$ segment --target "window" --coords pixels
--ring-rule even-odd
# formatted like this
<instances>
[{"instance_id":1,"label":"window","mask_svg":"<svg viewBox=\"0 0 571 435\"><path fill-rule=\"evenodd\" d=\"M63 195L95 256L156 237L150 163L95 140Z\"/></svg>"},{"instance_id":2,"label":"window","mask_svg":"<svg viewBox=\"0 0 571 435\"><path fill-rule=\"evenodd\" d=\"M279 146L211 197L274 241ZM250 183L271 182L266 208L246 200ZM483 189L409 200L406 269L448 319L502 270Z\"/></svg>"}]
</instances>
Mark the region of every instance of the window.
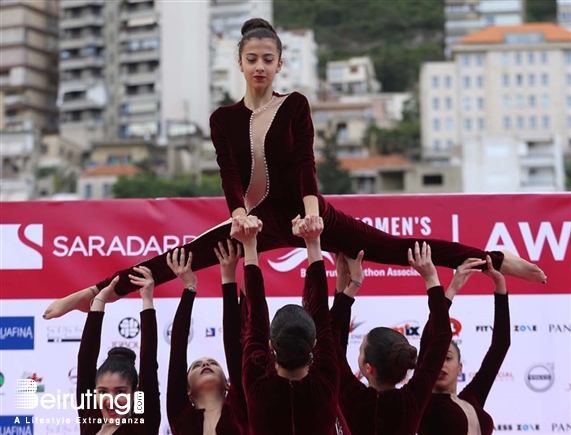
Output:
<instances>
[{"instance_id":1,"label":"window","mask_svg":"<svg viewBox=\"0 0 571 435\"><path fill-rule=\"evenodd\" d=\"M504 87L509 87L510 85L510 78L508 74L503 74L502 77L502 83Z\"/></svg>"},{"instance_id":2,"label":"window","mask_svg":"<svg viewBox=\"0 0 571 435\"><path fill-rule=\"evenodd\" d=\"M570 108L571 108L571 96L567 96L566 100L567 102L567 107Z\"/></svg>"},{"instance_id":3,"label":"window","mask_svg":"<svg viewBox=\"0 0 571 435\"><path fill-rule=\"evenodd\" d=\"M478 89L479 88L483 88L484 82L483 76L477 76L476 80Z\"/></svg>"},{"instance_id":4,"label":"window","mask_svg":"<svg viewBox=\"0 0 571 435\"><path fill-rule=\"evenodd\" d=\"M439 149L440 151L440 141L439 139L435 139L433 142L433 148L438 151Z\"/></svg>"},{"instance_id":5,"label":"window","mask_svg":"<svg viewBox=\"0 0 571 435\"><path fill-rule=\"evenodd\" d=\"M505 52L503 53L502 54L502 65L506 66L509 65L509 53Z\"/></svg>"},{"instance_id":6,"label":"window","mask_svg":"<svg viewBox=\"0 0 571 435\"><path fill-rule=\"evenodd\" d=\"M485 128L485 122L484 118L478 118L478 129L479 131L483 131Z\"/></svg>"},{"instance_id":7,"label":"window","mask_svg":"<svg viewBox=\"0 0 571 435\"><path fill-rule=\"evenodd\" d=\"M567 125L568 129L570 129L571 131L571 116L568 116L567 119Z\"/></svg>"},{"instance_id":8,"label":"window","mask_svg":"<svg viewBox=\"0 0 571 435\"><path fill-rule=\"evenodd\" d=\"M462 65L466 67L470 66L470 55L468 54L463 54L461 58Z\"/></svg>"},{"instance_id":9,"label":"window","mask_svg":"<svg viewBox=\"0 0 571 435\"><path fill-rule=\"evenodd\" d=\"M524 106L524 99L523 95L517 95L516 98L516 107L519 108L523 108Z\"/></svg>"},{"instance_id":10,"label":"window","mask_svg":"<svg viewBox=\"0 0 571 435\"><path fill-rule=\"evenodd\" d=\"M511 97L508 95L504 95L503 98L503 109L505 110L509 110L511 105Z\"/></svg>"},{"instance_id":11,"label":"window","mask_svg":"<svg viewBox=\"0 0 571 435\"><path fill-rule=\"evenodd\" d=\"M423 185L427 186L428 185L442 185L443 183L443 175L441 174L426 174L424 175L423 176Z\"/></svg>"},{"instance_id":12,"label":"window","mask_svg":"<svg viewBox=\"0 0 571 435\"><path fill-rule=\"evenodd\" d=\"M528 64L533 65L535 61L535 56L534 52L528 52L527 57Z\"/></svg>"},{"instance_id":13,"label":"window","mask_svg":"<svg viewBox=\"0 0 571 435\"><path fill-rule=\"evenodd\" d=\"M445 127L447 131L452 131L453 129L453 122L452 118L448 117L445 121Z\"/></svg>"},{"instance_id":14,"label":"window","mask_svg":"<svg viewBox=\"0 0 571 435\"><path fill-rule=\"evenodd\" d=\"M543 86L547 86L549 82L549 78L547 73L543 73L542 75L541 73L541 83Z\"/></svg>"},{"instance_id":15,"label":"window","mask_svg":"<svg viewBox=\"0 0 571 435\"><path fill-rule=\"evenodd\" d=\"M86 183L84 187L84 197L87 199L91 199L93 194L92 191L92 186L90 183Z\"/></svg>"},{"instance_id":16,"label":"window","mask_svg":"<svg viewBox=\"0 0 571 435\"><path fill-rule=\"evenodd\" d=\"M464 76L463 80L464 86L466 89L470 88L471 84L471 78L468 76Z\"/></svg>"},{"instance_id":17,"label":"window","mask_svg":"<svg viewBox=\"0 0 571 435\"><path fill-rule=\"evenodd\" d=\"M479 66L483 66L484 60L484 55L481 53L477 53L475 56L476 65Z\"/></svg>"},{"instance_id":18,"label":"window","mask_svg":"<svg viewBox=\"0 0 571 435\"><path fill-rule=\"evenodd\" d=\"M530 86L534 86L535 84L535 75L533 74L529 74L528 77L528 85Z\"/></svg>"},{"instance_id":19,"label":"window","mask_svg":"<svg viewBox=\"0 0 571 435\"><path fill-rule=\"evenodd\" d=\"M514 54L514 58L515 64L520 65L522 64L522 53L520 52L515 52Z\"/></svg>"},{"instance_id":20,"label":"window","mask_svg":"<svg viewBox=\"0 0 571 435\"><path fill-rule=\"evenodd\" d=\"M440 123L439 119L433 119L433 130L435 131L439 131L440 129Z\"/></svg>"},{"instance_id":21,"label":"window","mask_svg":"<svg viewBox=\"0 0 571 435\"><path fill-rule=\"evenodd\" d=\"M108 183L103 183L103 198L110 198L111 196L111 185Z\"/></svg>"},{"instance_id":22,"label":"window","mask_svg":"<svg viewBox=\"0 0 571 435\"><path fill-rule=\"evenodd\" d=\"M571 51L566 51L565 54L566 63L569 65L571 65Z\"/></svg>"},{"instance_id":23,"label":"window","mask_svg":"<svg viewBox=\"0 0 571 435\"><path fill-rule=\"evenodd\" d=\"M541 100L541 104L542 108L549 108L550 104L550 99L549 95L542 95Z\"/></svg>"},{"instance_id":24,"label":"window","mask_svg":"<svg viewBox=\"0 0 571 435\"><path fill-rule=\"evenodd\" d=\"M540 55L540 60L541 64L547 64L548 62L548 53L544 52L541 52Z\"/></svg>"},{"instance_id":25,"label":"window","mask_svg":"<svg viewBox=\"0 0 571 435\"><path fill-rule=\"evenodd\" d=\"M511 129L511 121L510 117L507 117L507 116L503 118L503 121L504 129L507 130Z\"/></svg>"},{"instance_id":26,"label":"window","mask_svg":"<svg viewBox=\"0 0 571 435\"><path fill-rule=\"evenodd\" d=\"M549 116L546 115L542 117L542 126L545 130L546 129L550 128L550 120Z\"/></svg>"},{"instance_id":27,"label":"window","mask_svg":"<svg viewBox=\"0 0 571 435\"><path fill-rule=\"evenodd\" d=\"M472 122L470 118L466 118L464 121L464 129L467 131L471 131L472 127Z\"/></svg>"},{"instance_id":28,"label":"window","mask_svg":"<svg viewBox=\"0 0 571 435\"><path fill-rule=\"evenodd\" d=\"M571 87L571 74L567 74L566 79L567 83L568 84L566 85Z\"/></svg>"},{"instance_id":29,"label":"window","mask_svg":"<svg viewBox=\"0 0 571 435\"><path fill-rule=\"evenodd\" d=\"M531 109L532 108L536 107L536 99L535 95L529 95L528 98L528 105Z\"/></svg>"},{"instance_id":30,"label":"window","mask_svg":"<svg viewBox=\"0 0 571 435\"><path fill-rule=\"evenodd\" d=\"M464 97L463 103L464 109L465 110L471 110L472 106L472 101L471 97Z\"/></svg>"},{"instance_id":31,"label":"window","mask_svg":"<svg viewBox=\"0 0 571 435\"><path fill-rule=\"evenodd\" d=\"M477 102L477 106L478 110L484 110L484 98L482 97L478 97Z\"/></svg>"},{"instance_id":32,"label":"window","mask_svg":"<svg viewBox=\"0 0 571 435\"><path fill-rule=\"evenodd\" d=\"M444 84L447 89L450 89L452 86L452 80L451 76L445 76L444 80Z\"/></svg>"},{"instance_id":33,"label":"window","mask_svg":"<svg viewBox=\"0 0 571 435\"><path fill-rule=\"evenodd\" d=\"M451 110L452 108L452 101L451 97L446 97L445 100L445 107L447 110Z\"/></svg>"},{"instance_id":34,"label":"window","mask_svg":"<svg viewBox=\"0 0 571 435\"><path fill-rule=\"evenodd\" d=\"M529 128L531 129L535 129L536 127L536 117L533 115L529 117Z\"/></svg>"},{"instance_id":35,"label":"window","mask_svg":"<svg viewBox=\"0 0 571 435\"><path fill-rule=\"evenodd\" d=\"M446 142L446 149L450 150L452 148L453 144L452 140L448 139Z\"/></svg>"},{"instance_id":36,"label":"window","mask_svg":"<svg viewBox=\"0 0 571 435\"><path fill-rule=\"evenodd\" d=\"M516 86L522 86L523 84L523 75L521 74L516 74L515 78L516 84Z\"/></svg>"},{"instance_id":37,"label":"window","mask_svg":"<svg viewBox=\"0 0 571 435\"><path fill-rule=\"evenodd\" d=\"M438 110L439 108L439 98L435 97L432 101L432 107L434 110Z\"/></svg>"},{"instance_id":38,"label":"window","mask_svg":"<svg viewBox=\"0 0 571 435\"><path fill-rule=\"evenodd\" d=\"M517 128L521 130L522 129L524 128L524 120L523 116L517 116L516 121Z\"/></svg>"},{"instance_id":39,"label":"window","mask_svg":"<svg viewBox=\"0 0 571 435\"><path fill-rule=\"evenodd\" d=\"M437 76L433 76L432 79L432 86L435 88L439 88L439 77Z\"/></svg>"}]
</instances>

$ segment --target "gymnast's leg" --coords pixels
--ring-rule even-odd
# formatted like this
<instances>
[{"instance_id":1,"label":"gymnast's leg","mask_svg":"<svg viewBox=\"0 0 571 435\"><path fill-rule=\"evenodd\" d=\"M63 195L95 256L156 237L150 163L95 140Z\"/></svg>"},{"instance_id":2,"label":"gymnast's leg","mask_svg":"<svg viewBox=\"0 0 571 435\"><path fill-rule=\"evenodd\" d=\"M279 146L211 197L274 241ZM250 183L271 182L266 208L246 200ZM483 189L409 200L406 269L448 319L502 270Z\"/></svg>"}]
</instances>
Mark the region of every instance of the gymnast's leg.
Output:
<instances>
[{"instance_id":1,"label":"gymnast's leg","mask_svg":"<svg viewBox=\"0 0 571 435\"><path fill-rule=\"evenodd\" d=\"M382 264L408 265L407 254L408 249L413 247L415 241L425 241L431 246L433 263L437 265L455 269L468 258L476 258L485 259L486 255L490 255L494 268L507 275L534 282L546 282L546 276L538 266L516 256L508 251L496 251L488 252L457 243L438 239L407 238L393 236L349 216L325 202L322 212L325 228L322 237L323 249L342 252L354 259L362 248L365 253L364 259Z\"/></svg>"}]
</instances>

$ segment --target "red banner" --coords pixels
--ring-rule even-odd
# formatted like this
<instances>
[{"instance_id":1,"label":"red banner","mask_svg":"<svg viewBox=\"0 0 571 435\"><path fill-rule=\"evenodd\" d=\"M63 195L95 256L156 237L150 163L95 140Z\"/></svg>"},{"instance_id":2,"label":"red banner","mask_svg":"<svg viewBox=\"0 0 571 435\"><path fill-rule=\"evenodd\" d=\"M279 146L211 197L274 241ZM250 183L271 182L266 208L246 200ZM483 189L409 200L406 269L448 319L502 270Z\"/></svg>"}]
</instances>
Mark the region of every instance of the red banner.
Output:
<instances>
[{"instance_id":1,"label":"red banner","mask_svg":"<svg viewBox=\"0 0 571 435\"><path fill-rule=\"evenodd\" d=\"M229 216L223 198L131 200L2 203L0 222L0 299L57 298L97 282L119 270L187 242ZM441 238L491 250L508 249L537 264L547 273L547 285L533 284L513 279L509 280L510 293L517 294L571 293L571 258L569 242L571 231L571 194L566 194L529 195L463 195L333 196L329 198L335 206L384 231L400 236ZM264 253L260 264L264 273L268 296L300 295L307 258L304 250L291 248ZM367 263L364 268L368 279L359 294L408 295L425 293L421 280L411 268ZM198 272L200 296L220 296L219 271L217 267ZM490 293L490 289L485 277L478 276L471 280L462 294ZM179 297L181 285L175 281L159 287L155 292L156 297ZM325 260L332 288L335 284L333 256L327 254ZM453 274L450 270L440 269L442 282L447 283Z\"/></svg>"}]
</instances>

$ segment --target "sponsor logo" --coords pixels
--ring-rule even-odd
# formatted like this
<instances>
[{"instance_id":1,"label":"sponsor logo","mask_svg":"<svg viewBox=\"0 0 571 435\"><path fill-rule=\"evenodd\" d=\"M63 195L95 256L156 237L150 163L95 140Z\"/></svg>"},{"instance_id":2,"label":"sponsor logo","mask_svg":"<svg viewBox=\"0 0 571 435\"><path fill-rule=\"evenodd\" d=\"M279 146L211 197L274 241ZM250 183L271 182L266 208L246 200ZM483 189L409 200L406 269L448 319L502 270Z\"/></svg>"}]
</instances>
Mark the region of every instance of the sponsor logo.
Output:
<instances>
[{"instance_id":1,"label":"sponsor logo","mask_svg":"<svg viewBox=\"0 0 571 435\"><path fill-rule=\"evenodd\" d=\"M30 350L34 349L34 317L0 317L0 348L3 350Z\"/></svg>"},{"instance_id":2,"label":"sponsor logo","mask_svg":"<svg viewBox=\"0 0 571 435\"><path fill-rule=\"evenodd\" d=\"M357 323L356 318L353 318L350 323L349 330L350 334L365 322L358 322Z\"/></svg>"},{"instance_id":3,"label":"sponsor logo","mask_svg":"<svg viewBox=\"0 0 571 435\"><path fill-rule=\"evenodd\" d=\"M130 317L126 317L121 320L118 325L118 329L119 333L123 338L130 339L137 337L140 331L140 325L138 320Z\"/></svg>"},{"instance_id":4,"label":"sponsor logo","mask_svg":"<svg viewBox=\"0 0 571 435\"><path fill-rule=\"evenodd\" d=\"M452 331L453 336L457 337L459 336L462 329L462 325L461 322L456 319L452 318L450 318L451 329ZM459 345L462 341L456 340L456 341Z\"/></svg>"},{"instance_id":5,"label":"sponsor logo","mask_svg":"<svg viewBox=\"0 0 571 435\"><path fill-rule=\"evenodd\" d=\"M208 338L217 336L216 335L216 328L212 327L208 327L207 326L205 336Z\"/></svg>"},{"instance_id":6,"label":"sponsor logo","mask_svg":"<svg viewBox=\"0 0 571 435\"><path fill-rule=\"evenodd\" d=\"M19 415L17 416L5 415L0 417L0 435L34 435L34 427L32 422L33 416L31 415Z\"/></svg>"},{"instance_id":7,"label":"sponsor logo","mask_svg":"<svg viewBox=\"0 0 571 435\"><path fill-rule=\"evenodd\" d=\"M549 333L571 333L571 324L549 324L548 329Z\"/></svg>"},{"instance_id":8,"label":"sponsor logo","mask_svg":"<svg viewBox=\"0 0 571 435\"><path fill-rule=\"evenodd\" d=\"M171 321L170 323L166 325L163 331L163 336L166 342L170 345L171 343L172 328L173 324ZM188 338L187 342L190 343L194 334L193 321L191 318L191 321Z\"/></svg>"},{"instance_id":9,"label":"sponsor logo","mask_svg":"<svg viewBox=\"0 0 571 435\"><path fill-rule=\"evenodd\" d=\"M536 364L530 367L527 371L525 375L525 382L528 387L532 390L536 392L542 392L546 391L550 389L554 383L554 363L549 363L547 364Z\"/></svg>"},{"instance_id":10,"label":"sponsor logo","mask_svg":"<svg viewBox=\"0 0 571 435\"><path fill-rule=\"evenodd\" d=\"M357 333L353 332L359 328L359 327L365 323L366 322L360 322L356 321L356 318L353 318L350 323L349 328L349 342L353 344L360 344L366 334L366 333L355 334Z\"/></svg>"},{"instance_id":11,"label":"sponsor logo","mask_svg":"<svg viewBox=\"0 0 571 435\"><path fill-rule=\"evenodd\" d=\"M537 326L535 325L514 325L514 332L537 332Z\"/></svg>"},{"instance_id":12,"label":"sponsor logo","mask_svg":"<svg viewBox=\"0 0 571 435\"><path fill-rule=\"evenodd\" d=\"M27 380L32 381L35 383L36 387L36 391L42 393L45 391L45 387L42 383L43 378L38 376L36 372L23 372L22 377L23 379Z\"/></svg>"},{"instance_id":13,"label":"sponsor logo","mask_svg":"<svg viewBox=\"0 0 571 435\"><path fill-rule=\"evenodd\" d=\"M73 424L71 423L57 423L55 424L46 424L45 427L46 434L53 435L74 435L80 433L80 427L78 423Z\"/></svg>"},{"instance_id":14,"label":"sponsor logo","mask_svg":"<svg viewBox=\"0 0 571 435\"><path fill-rule=\"evenodd\" d=\"M58 326L47 326L47 342L50 343L81 342L82 326L60 325Z\"/></svg>"},{"instance_id":15,"label":"sponsor logo","mask_svg":"<svg viewBox=\"0 0 571 435\"><path fill-rule=\"evenodd\" d=\"M43 224L30 224L26 225L20 224L0 224L0 248L2 252L10 254L0 256L0 270L40 270L43 266L43 258L40 252L43 245Z\"/></svg>"},{"instance_id":16,"label":"sponsor logo","mask_svg":"<svg viewBox=\"0 0 571 435\"><path fill-rule=\"evenodd\" d=\"M466 373L462 372L461 374L457 376L457 382L465 382L466 380Z\"/></svg>"},{"instance_id":17,"label":"sponsor logo","mask_svg":"<svg viewBox=\"0 0 571 435\"><path fill-rule=\"evenodd\" d=\"M515 376L514 376L513 372L507 371L500 371L496 376L495 380L500 382L513 381L515 380ZM477 375L477 372L469 372L467 377L471 380L472 379Z\"/></svg>"},{"instance_id":18,"label":"sponsor logo","mask_svg":"<svg viewBox=\"0 0 571 435\"><path fill-rule=\"evenodd\" d=\"M551 426L551 431L554 433L571 433L571 423L552 423Z\"/></svg>"},{"instance_id":19,"label":"sponsor logo","mask_svg":"<svg viewBox=\"0 0 571 435\"><path fill-rule=\"evenodd\" d=\"M392 329L396 330L406 337L411 338L420 339L421 332L420 331L420 325L415 321L404 321L392 326Z\"/></svg>"},{"instance_id":20,"label":"sponsor logo","mask_svg":"<svg viewBox=\"0 0 571 435\"><path fill-rule=\"evenodd\" d=\"M493 331L493 326L489 325L477 325L475 328L476 332L489 332Z\"/></svg>"},{"instance_id":21,"label":"sponsor logo","mask_svg":"<svg viewBox=\"0 0 571 435\"><path fill-rule=\"evenodd\" d=\"M531 423L523 424L518 423L516 424L499 424L494 427L494 431L540 431L540 425L535 423Z\"/></svg>"},{"instance_id":22,"label":"sponsor logo","mask_svg":"<svg viewBox=\"0 0 571 435\"><path fill-rule=\"evenodd\" d=\"M133 406L131 406L131 395L122 393L115 395L103 393L98 394L96 390L86 392L79 395L80 402L76 403L76 395L67 393L61 394L59 390L56 394L43 394L40 399L37 394L38 390L38 385L36 381L32 379L27 378L23 379L17 379L16 398L16 409L35 409L40 405L42 409L50 410L55 409L59 410L64 409L79 409L83 410L92 409L102 409L103 402L110 409L123 416L132 410L136 414L140 414L144 413L144 392L140 391L136 391L133 396Z\"/></svg>"},{"instance_id":23,"label":"sponsor logo","mask_svg":"<svg viewBox=\"0 0 571 435\"><path fill-rule=\"evenodd\" d=\"M2 375L4 374L0 372L0 388L4 385L5 379L4 375Z\"/></svg>"},{"instance_id":24,"label":"sponsor logo","mask_svg":"<svg viewBox=\"0 0 571 435\"><path fill-rule=\"evenodd\" d=\"M268 264L275 270L279 272L289 272L295 269L302 264L306 262L308 258L307 254L307 250L304 248L295 248L286 254L279 257L274 261L268 260ZM323 252L323 258L328 260L333 264L335 264L335 260L331 254L327 252Z\"/></svg>"},{"instance_id":25,"label":"sponsor logo","mask_svg":"<svg viewBox=\"0 0 571 435\"><path fill-rule=\"evenodd\" d=\"M77 367L72 367L68 372L68 380L69 380L71 384L76 385L77 383Z\"/></svg>"}]
</instances>

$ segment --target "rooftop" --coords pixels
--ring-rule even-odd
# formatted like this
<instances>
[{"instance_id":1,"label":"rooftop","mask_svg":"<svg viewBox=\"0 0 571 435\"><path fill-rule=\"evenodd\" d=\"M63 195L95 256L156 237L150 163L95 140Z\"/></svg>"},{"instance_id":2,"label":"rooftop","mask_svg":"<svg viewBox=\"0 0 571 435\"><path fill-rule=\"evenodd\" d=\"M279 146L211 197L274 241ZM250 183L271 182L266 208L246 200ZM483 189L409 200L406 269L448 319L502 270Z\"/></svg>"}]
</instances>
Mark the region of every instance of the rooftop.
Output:
<instances>
[{"instance_id":1,"label":"rooftop","mask_svg":"<svg viewBox=\"0 0 571 435\"><path fill-rule=\"evenodd\" d=\"M109 176L132 176L137 174L141 171L138 167L131 165L99 165L92 168L86 170L83 174L84 177Z\"/></svg>"},{"instance_id":2,"label":"rooftop","mask_svg":"<svg viewBox=\"0 0 571 435\"><path fill-rule=\"evenodd\" d=\"M375 171L383 169L392 169L413 167L413 163L409 160L397 154L392 154L390 155L378 155L367 157L340 157L338 158L341 168L350 172L365 171ZM323 158L317 159L318 163L323 161Z\"/></svg>"},{"instance_id":3,"label":"rooftop","mask_svg":"<svg viewBox=\"0 0 571 435\"><path fill-rule=\"evenodd\" d=\"M542 34L544 42L564 42L571 41L571 33L562 27L552 23L528 23L523 25L503 26L495 26L489 27L466 36L459 40L457 44L500 44L506 42L506 34L512 35L515 34Z\"/></svg>"}]
</instances>

